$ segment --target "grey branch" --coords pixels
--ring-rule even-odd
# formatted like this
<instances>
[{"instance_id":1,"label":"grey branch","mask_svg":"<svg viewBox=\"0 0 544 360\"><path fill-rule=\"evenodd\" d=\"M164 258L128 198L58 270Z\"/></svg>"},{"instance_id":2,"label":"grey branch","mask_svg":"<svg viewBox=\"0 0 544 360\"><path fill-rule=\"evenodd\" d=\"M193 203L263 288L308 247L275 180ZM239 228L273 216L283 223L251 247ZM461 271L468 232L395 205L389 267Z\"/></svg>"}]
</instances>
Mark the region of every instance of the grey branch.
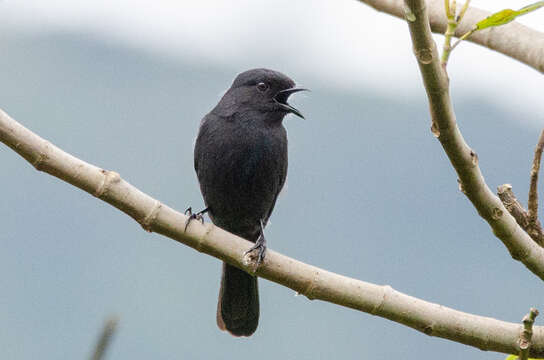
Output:
<instances>
[{"instance_id":1,"label":"grey branch","mask_svg":"<svg viewBox=\"0 0 544 360\"><path fill-rule=\"evenodd\" d=\"M544 33L535 30L513 21L512 23L502 26L479 31L471 35L467 40L496 51L515 59L529 66L544 74ZM447 27L447 21L444 10L444 0L427 0L428 11L428 15L432 32L444 34ZM405 18L404 4L403 0L357 0L372 7L378 11L387 13L402 19ZM459 37L471 30L474 24L490 15L489 12L472 7L470 7L455 32L455 36Z\"/></svg>"},{"instance_id":2,"label":"grey branch","mask_svg":"<svg viewBox=\"0 0 544 360\"><path fill-rule=\"evenodd\" d=\"M405 325L431 336L440 337L482 349L510 354L518 352L519 325L490 318L465 313L406 295L387 286L376 285L340 275L306 264L268 249L264 262L256 271L257 275L292 289L310 299L319 299L388 319ZM0 140L40 170L57 177L109 203L135 219L144 229L158 233L250 272L253 265L243 254L252 244L209 223L191 222L185 233L184 226L187 216L168 207L139 190L121 178L119 174L98 168L67 153L25 128L0 110ZM535 357L544 356L544 327L535 327L530 354Z\"/></svg>"},{"instance_id":3,"label":"grey branch","mask_svg":"<svg viewBox=\"0 0 544 360\"><path fill-rule=\"evenodd\" d=\"M532 239L519 225L506 209L498 197L493 194L485 182L478 164L478 156L465 142L457 124L449 92L449 81L444 69L440 65L438 52L432 36L424 0L405 0L406 9L411 14L407 21L412 39L414 51L424 83L430 107L432 123L431 128L433 134L437 137L458 175L460 187L475 207L482 218L488 222L494 233L505 245L514 259L520 260L529 270L544 280L544 249L537 244Z\"/></svg>"}]
</instances>

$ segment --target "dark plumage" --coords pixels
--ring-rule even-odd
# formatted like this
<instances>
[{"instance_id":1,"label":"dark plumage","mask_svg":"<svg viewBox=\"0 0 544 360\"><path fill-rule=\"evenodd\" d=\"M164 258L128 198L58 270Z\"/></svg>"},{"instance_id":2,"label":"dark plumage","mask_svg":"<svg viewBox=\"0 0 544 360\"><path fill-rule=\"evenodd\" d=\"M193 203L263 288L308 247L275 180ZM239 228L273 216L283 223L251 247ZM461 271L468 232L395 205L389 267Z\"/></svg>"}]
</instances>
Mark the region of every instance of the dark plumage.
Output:
<instances>
[{"instance_id":1,"label":"dark plumage","mask_svg":"<svg viewBox=\"0 0 544 360\"><path fill-rule=\"evenodd\" d=\"M259 262L264 257L265 239L262 231L272 212L278 195L284 185L287 173L287 135L281 121L287 113L303 116L286 102L289 95L302 89L294 88L295 83L288 77L278 72L266 69L254 69L239 74L215 108L202 119L194 150L194 163L200 186L209 215L215 225L255 243L251 250L258 250ZM257 328L259 317L259 303L257 279L240 269L224 263L217 312L218 326L236 336L250 336Z\"/></svg>"}]
</instances>

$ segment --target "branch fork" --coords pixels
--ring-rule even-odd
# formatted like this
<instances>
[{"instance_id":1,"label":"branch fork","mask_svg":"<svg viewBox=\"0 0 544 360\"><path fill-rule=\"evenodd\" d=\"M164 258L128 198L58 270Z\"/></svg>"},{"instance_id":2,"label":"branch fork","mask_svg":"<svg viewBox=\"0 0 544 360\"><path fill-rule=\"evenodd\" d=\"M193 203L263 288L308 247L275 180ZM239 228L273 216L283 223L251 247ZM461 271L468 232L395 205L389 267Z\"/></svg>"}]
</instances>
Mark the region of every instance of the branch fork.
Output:
<instances>
[{"instance_id":1,"label":"branch fork","mask_svg":"<svg viewBox=\"0 0 544 360\"><path fill-rule=\"evenodd\" d=\"M540 135L538 142L535 148L535 152L530 175L530 184L528 202L528 211L523 207L514 194L510 184L505 184L498 187L497 192L499 197L508 211L515 219L519 225L539 246L544 247L544 234L542 226L538 218L538 177L540 166L541 158L544 146L544 129Z\"/></svg>"}]
</instances>

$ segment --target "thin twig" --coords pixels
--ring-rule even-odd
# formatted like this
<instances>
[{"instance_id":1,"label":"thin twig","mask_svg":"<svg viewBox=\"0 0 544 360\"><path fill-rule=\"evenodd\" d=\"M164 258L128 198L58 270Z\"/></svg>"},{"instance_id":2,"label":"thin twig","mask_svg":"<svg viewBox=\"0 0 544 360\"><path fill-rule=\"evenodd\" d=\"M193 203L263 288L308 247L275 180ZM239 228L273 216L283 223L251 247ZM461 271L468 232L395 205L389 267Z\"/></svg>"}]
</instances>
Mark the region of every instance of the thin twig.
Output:
<instances>
[{"instance_id":1,"label":"thin twig","mask_svg":"<svg viewBox=\"0 0 544 360\"><path fill-rule=\"evenodd\" d=\"M100 360L104 359L105 354L111 342L117 328L118 322L118 318L112 317L106 321L97 342L92 355L91 360Z\"/></svg>"},{"instance_id":2,"label":"thin twig","mask_svg":"<svg viewBox=\"0 0 544 360\"><path fill-rule=\"evenodd\" d=\"M465 14L469 7L470 3L471 0L466 0L459 14L456 19L456 22L459 23L461 22Z\"/></svg>"},{"instance_id":3,"label":"thin twig","mask_svg":"<svg viewBox=\"0 0 544 360\"><path fill-rule=\"evenodd\" d=\"M476 30L471 30L465 34L452 45L451 46L452 37L455 36L456 29L463 18L470 4L470 0L466 0L459 14L460 15L455 16L456 7L456 3L457 2L453 1L452 6L452 12L449 11L449 4L446 11L447 19L447 24L448 24L446 29L442 55L441 60L441 65L445 70L451 53L460 42L465 39L472 34ZM445 0L448 2L449 3L449 0Z\"/></svg>"},{"instance_id":4,"label":"thin twig","mask_svg":"<svg viewBox=\"0 0 544 360\"><path fill-rule=\"evenodd\" d=\"M447 65L451 52L454 48L451 44L452 39L455 34L455 31L457 27L457 23L453 15L448 18L448 25L445 32L444 37L444 42L442 55L441 60L441 64L444 69L446 69Z\"/></svg>"},{"instance_id":5,"label":"thin twig","mask_svg":"<svg viewBox=\"0 0 544 360\"><path fill-rule=\"evenodd\" d=\"M519 345L520 350L519 353L519 360L528 360L529 356L529 351L532 344L531 342L533 334L533 326L535 319L539 313L535 308L531 308L529 313L523 317L523 329L520 334Z\"/></svg>"},{"instance_id":6,"label":"thin twig","mask_svg":"<svg viewBox=\"0 0 544 360\"><path fill-rule=\"evenodd\" d=\"M459 38L456 41L451 48L450 52L458 46L462 41L466 39L475 32L477 31L477 28L474 28L464 34Z\"/></svg>"},{"instance_id":7,"label":"thin twig","mask_svg":"<svg viewBox=\"0 0 544 360\"><path fill-rule=\"evenodd\" d=\"M538 217L538 178L542 154L544 146L544 130L542 130L537 144L535 148L534 157L531 170L530 177L530 187L528 201L528 217L530 225L535 223Z\"/></svg>"},{"instance_id":8,"label":"thin twig","mask_svg":"<svg viewBox=\"0 0 544 360\"><path fill-rule=\"evenodd\" d=\"M453 16L453 15L450 8L450 0L444 0L444 5L446 17L449 18Z\"/></svg>"},{"instance_id":9,"label":"thin twig","mask_svg":"<svg viewBox=\"0 0 544 360\"><path fill-rule=\"evenodd\" d=\"M457 23L455 19L456 11L456 1L452 0L451 5L449 0L445 0L447 5L445 9L445 13L447 18L447 27L444 36L443 53L442 51L441 64L445 70L452 49L451 42L452 38L455 34Z\"/></svg>"}]
</instances>

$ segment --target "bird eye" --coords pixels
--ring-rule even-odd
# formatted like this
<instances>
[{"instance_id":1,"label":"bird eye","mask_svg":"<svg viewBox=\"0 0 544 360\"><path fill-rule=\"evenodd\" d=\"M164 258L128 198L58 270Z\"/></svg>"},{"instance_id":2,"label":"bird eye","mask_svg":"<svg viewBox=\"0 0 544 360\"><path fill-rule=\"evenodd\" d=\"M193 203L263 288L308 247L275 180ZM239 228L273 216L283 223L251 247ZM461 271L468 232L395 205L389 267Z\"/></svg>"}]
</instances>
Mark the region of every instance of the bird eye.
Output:
<instances>
[{"instance_id":1,"label":"bird eye","mask_svg":"<svg viewBox=\"0 0 544 360\"><path fill-rule=\"evenodd\" d=\"M266 91L268 88L268 84L264 83L265 82L261 82L257 84L257 89L262 92Z\"/></svg>"}]
</instances>

